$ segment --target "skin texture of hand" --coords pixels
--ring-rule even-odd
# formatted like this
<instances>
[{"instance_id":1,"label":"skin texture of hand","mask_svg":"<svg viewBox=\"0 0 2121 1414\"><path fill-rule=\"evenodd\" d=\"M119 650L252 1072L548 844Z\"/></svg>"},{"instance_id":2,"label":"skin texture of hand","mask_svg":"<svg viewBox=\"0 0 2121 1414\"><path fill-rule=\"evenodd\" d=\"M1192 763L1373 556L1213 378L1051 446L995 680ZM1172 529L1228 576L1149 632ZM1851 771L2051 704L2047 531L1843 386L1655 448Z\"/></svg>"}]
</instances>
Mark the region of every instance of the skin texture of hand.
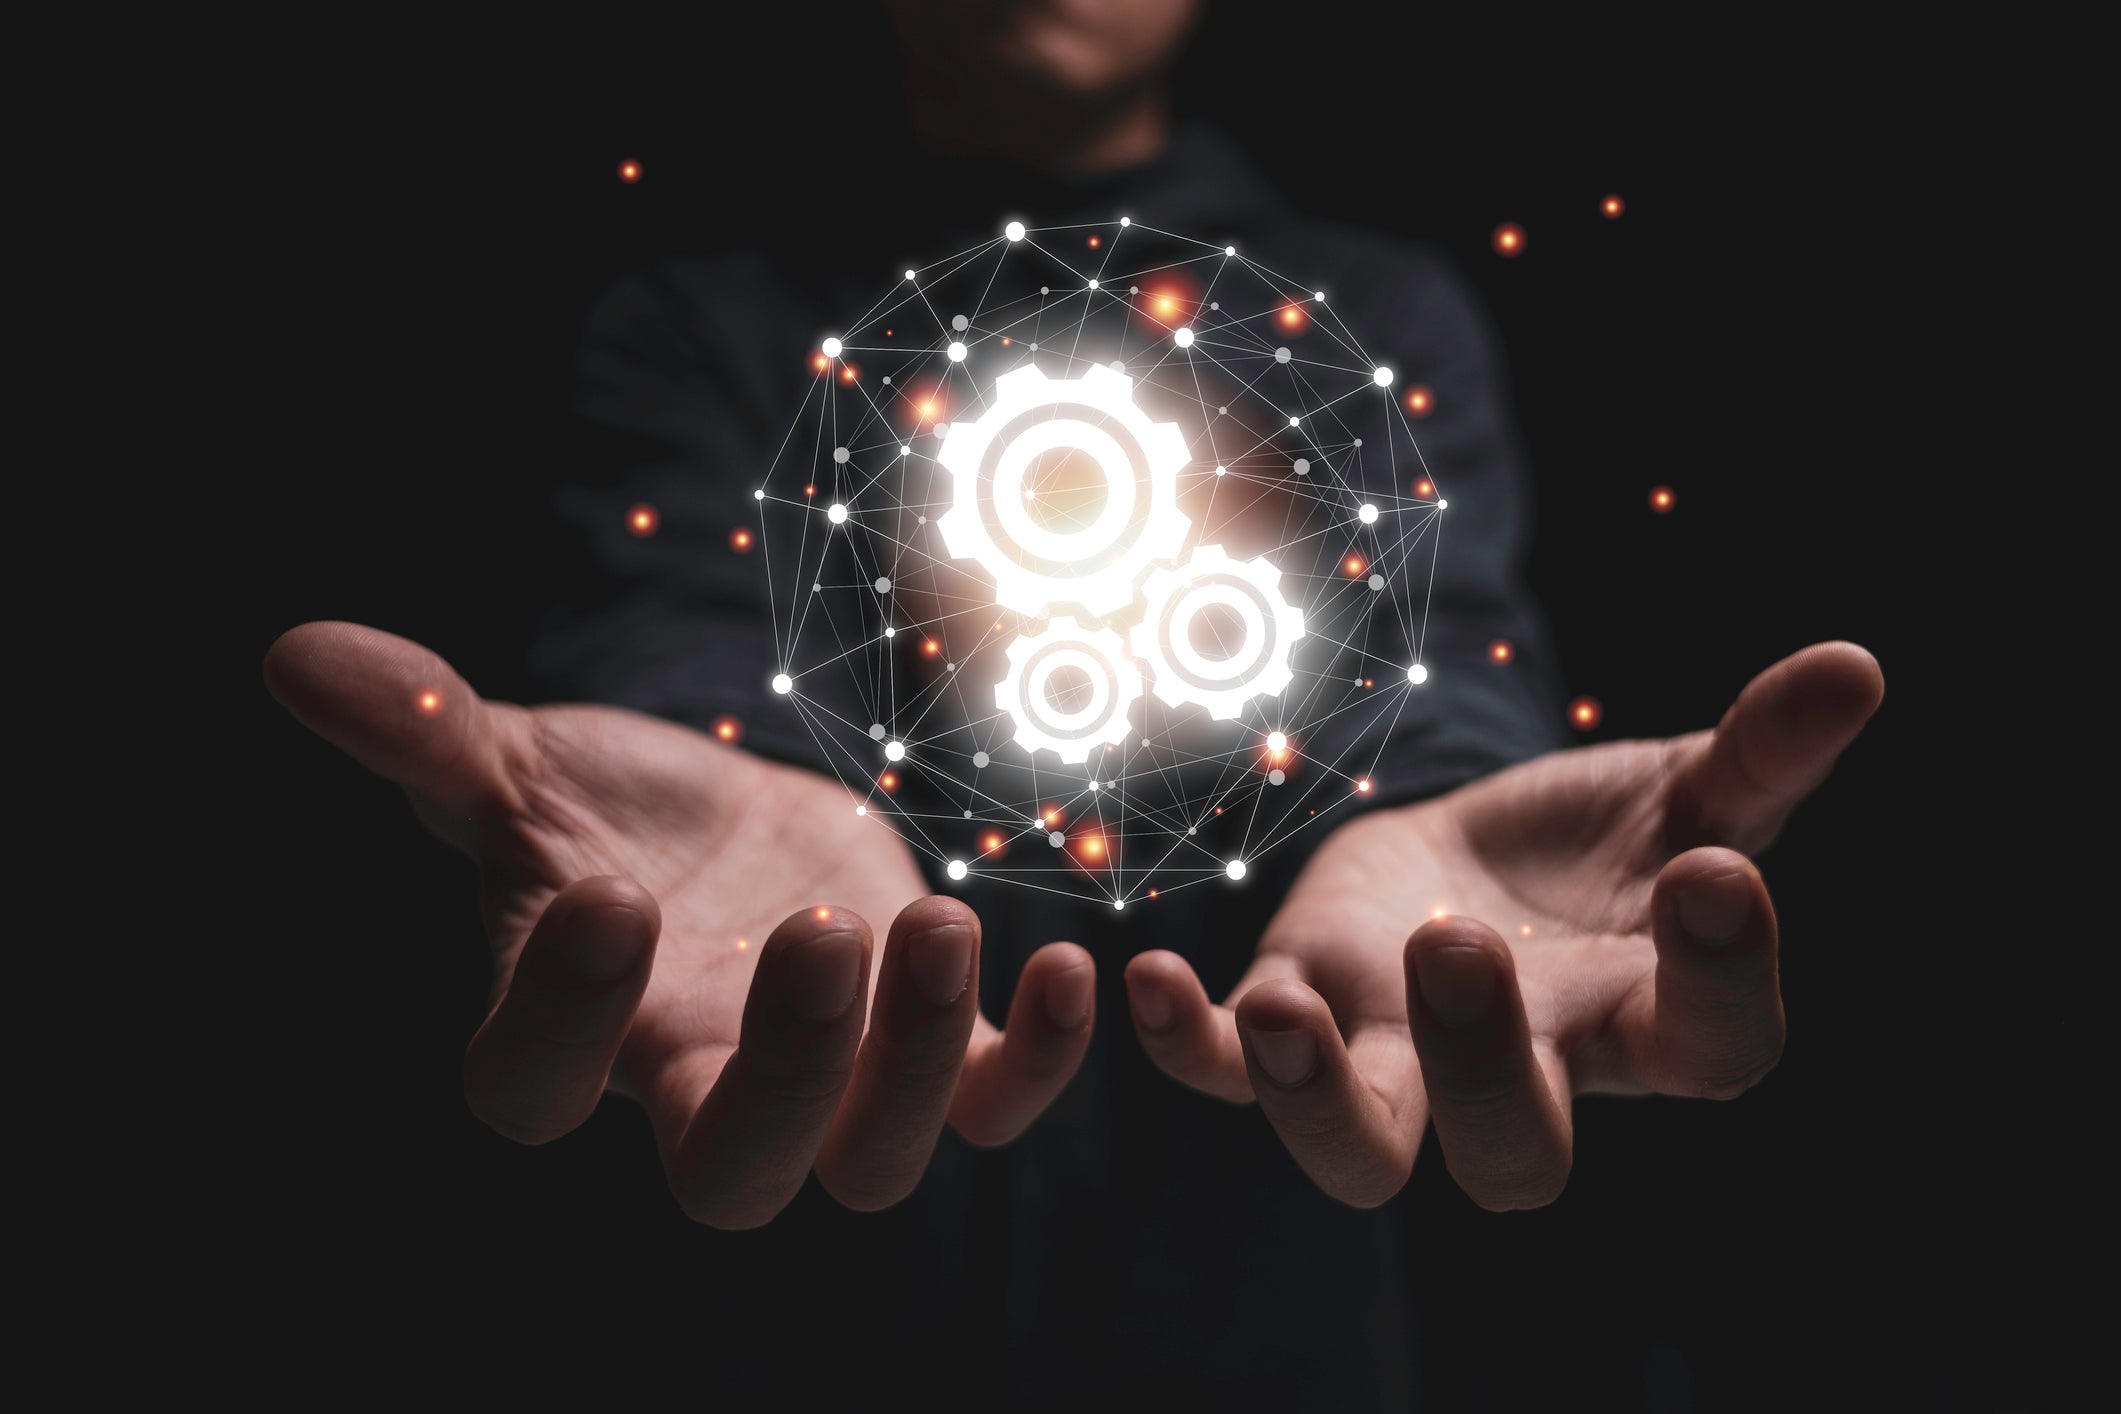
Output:
<instances>
[{"instance_id":1,"label":"skin texture of hand","mask_svg":"<svg viewBox=\"0 0 2121 1414\"><path fill-rule=\"evenodd\" d=\"M978 1013L979 922L966 905L927 893L911 854L887 826L858 816L838 783L764 761L669 722L602 706L523 708L484 701L437 656L416 644L358 625L317 622L284 634L265 661L267 686L305 725L407 791L422 821L477 862L494 971L492 1008L465 1056L465 1088L472 1110L503 1135L537 1145L583 1123L608 1087L648 1109L674 1195L690 1217L720 1228L756 1228L785 1208L811 1170L839 1201L864 1211L892 1205L914 1190L946 1120L975 1145L1003 1144L1023 1131L1075 1074L1093 1028L1094 964L1083 948L1055 942L1027 961L1003 1032ZM891 923L880 948L868 920Z\"/></svg>"},{"instance_id":2,"label":"skin texture of hand","mask_svg":"<svg viewBox=\"0 0 2121 1414\"><path fill-rule=\"evenodd\" d=\"M1222 1006L1211 1005L1191 967L1168 951L1138 955L1125 974L1136 1028L1148 1054L1174 1079L1231 1102L1257 1101L1298 1162L1325 1192L1356 1206L1377 1206L1401 1190L1431 1119L1453 1178L1480 1205L1496 1210L1542 1206L1559 1195L1571 1167L1571 1097L1589 1092L1735 1097L1759 1081L1779 1059L1784 1039L1775 914L1751 855L1763 850L1880 704L1884 681L1871 655L1848 643L1809 647L1758 676L1713 731L1555 753L1471 784L1440 799L1351 821L1326 840L1264 932L1253 964Z\"/></svg>"}]
</instances>

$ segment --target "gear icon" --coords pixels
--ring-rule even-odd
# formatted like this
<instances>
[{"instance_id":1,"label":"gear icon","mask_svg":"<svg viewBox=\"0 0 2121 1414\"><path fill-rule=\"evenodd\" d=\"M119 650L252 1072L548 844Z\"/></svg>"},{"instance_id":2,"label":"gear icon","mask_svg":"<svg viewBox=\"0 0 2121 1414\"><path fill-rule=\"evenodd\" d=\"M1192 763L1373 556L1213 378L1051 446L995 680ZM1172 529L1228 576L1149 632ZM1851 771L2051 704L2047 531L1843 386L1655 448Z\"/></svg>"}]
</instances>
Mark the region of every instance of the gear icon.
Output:
<instances>
[{"instance_id":1,"label":"gear icon","mask_svg":"<svg viewBox=\"0 0 2121 1414\"><path fill-rule=\"evenodd\" d=\"M1080 606L1096 617L1121 611L1133 604L1137 581L1154 562L1179 556L1191 524L1177 506L1177 473L1190 460L1185 437L1177 425L1153 420L1131 400L1132 379L1103 366L1091 366L1080 379L1049 379L1036 364L1025 364L996 380L989 407L976 421L951 423L938 459L952 477L951 507L936 523L951 556L975 561L994 578L996 602L1026 615L1043 615L1056 606ZM1102 478L1102 502L1088 526L1061 529L1036 519L1026 504L1036 500L1038 486L1027 487L1027 474L1039 475L1050 459L1088 458Z\"/></svg>"},{"instance_id":2,"label":"gear icon","mask_svg":"<svg viewBox=\"0 0 2121 1414\"><path fill-rule=\"evenodd\" d=\"M1303 610L1288 602L1278 588L1280 571L1264 557L1246 561L1233 560L1219 545L1203 545L1178 569L1157 568L1146 580L1147 614L1130 632L1134 655L1151 669L1155 694L1168 705L1201 704L1218 720L1235 718L1254 697L1280 694L1294 679L1290 661L1293 644L1305 634ZM1243 627L1235 647L1228 655L1212 657L1200 652L1193 635L1201 612L1217 606L1234 611Z\"/></svg>"},{"instance_id":3,"label":"gear icon","mask_svg":"<svg viewBox=\"0 0 2121 1414\"><path fill-rule=\"evenodd\" d=\"M996 706L1009 714L1015 727L1014 739L1029 752L1043 748L1055 752L1065 764L1082 764L1098 744L1123 742L1131 732L1130 708L1143 692L1141 672L1126 655L1123 639L1109 627L1087 628L1070 617L1053 618L1041 632L1017 636L1007 647L1010 669L995 689ZM1088 699L1078 706L1055 700L1081 688L1054 678L1065 671L1087 678Z\"/></svg>"}]
</instances>

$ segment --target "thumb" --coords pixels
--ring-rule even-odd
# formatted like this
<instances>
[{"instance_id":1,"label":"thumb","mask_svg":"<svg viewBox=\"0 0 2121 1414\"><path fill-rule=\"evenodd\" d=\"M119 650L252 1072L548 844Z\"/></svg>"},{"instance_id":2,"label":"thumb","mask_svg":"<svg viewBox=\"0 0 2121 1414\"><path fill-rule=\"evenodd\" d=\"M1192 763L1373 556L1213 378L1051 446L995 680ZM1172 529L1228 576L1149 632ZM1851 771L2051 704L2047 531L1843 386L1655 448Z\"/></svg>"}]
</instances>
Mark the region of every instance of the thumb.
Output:
<instances>
[{"instance_id":1,"label":"thumb","mask_svg":"<svg viewBox=\"0 0 2121 1414\"><path fill-rule=\"evenodd\" d=\"M442 658L419 644L372 628L344 622L313 622L288 631L273 644L263 663L267 689L303 724L365 766L409 791L431 825L451 841L468 846L469 824L508 791L501 747L513 710L486 704Z\"/></svg>"}]
</instances>

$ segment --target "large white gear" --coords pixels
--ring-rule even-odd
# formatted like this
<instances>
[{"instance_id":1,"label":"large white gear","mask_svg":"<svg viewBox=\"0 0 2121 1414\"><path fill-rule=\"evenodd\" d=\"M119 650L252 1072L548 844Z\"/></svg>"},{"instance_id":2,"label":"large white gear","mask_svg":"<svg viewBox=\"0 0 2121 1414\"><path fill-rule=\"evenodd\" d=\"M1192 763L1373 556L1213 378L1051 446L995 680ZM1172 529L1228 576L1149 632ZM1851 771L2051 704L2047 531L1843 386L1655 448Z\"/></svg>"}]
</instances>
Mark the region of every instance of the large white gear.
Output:
<instances>
[{"instance_id":1,"label":"large white gear","mask_svg":"<svg viewBox=\"0 0 2121 1414\"><path fill-rule=\"evenodd\" d=\"M1177 506L1177 475L1189 459L1185 435L1176 424L1155 421L1131 400L1132 378L1102 366L1091 366L1080 379L1049 379L1036 364L1026 364L997 379L988 409L975 421L950 423L937 461L952 475L951 508L936 522L946 547L954 558L974 560L994 578L996 601L1025 615L1040 616L1057 606L1080 606L1097 617L1123 610L1132 605L1140 575L1155 562L1178 557L1191 524ZM1039 455L1063 447L1093 458L1106 479L1104 504L1092 525L1064 533L1039 524L1025 508L1024 474Z\"/></svg>"},{"instance_id":2,"label":"large white gear","mask_svg":"<svg viewBox=\"0 0 2121 1414\"><path fill-rule=\"evenodd\" d=\"M1220 545L1202 545L1177 569L1159 568L1144 583L1148 612L1129 632L1135 657L1151 670L1154 693L1168 705L1200 704L1216 719L1235 719L1254 698L1281 694L1294 678L1290 660L1293 644L1305 634L1303 611L1279 592L1280 570L1263 557L1241 562L1230 557ZM1214 604L1235 610L1244 627L1236 652L1220 659L1206 656L1195 647L1190 636L1194 617Z\"/></svg>"},{"instance_id":3,"label":"large white gear","mask_svg":"<svg viewBox=\"0 0 2121 1414\"><path fill-rule=\"evenodd\" d=\"M1087 628L1069 616L1054 617L1041 632L1017 636L1008 646L1009 671L995 689L996 705L1012 718L1015 740L1028 751L1051 750L1065 763L1080 764L1100 745L1122 743L1131 732L1131 706L1143 693L1141 672L1126 654L1124 640L1110 627ZM1089 702L1074 711L1061 710L1051 700L1048 690L1053 674L1068 667L1082 671L1090 681Z\"/></svg>"}]
</instances>

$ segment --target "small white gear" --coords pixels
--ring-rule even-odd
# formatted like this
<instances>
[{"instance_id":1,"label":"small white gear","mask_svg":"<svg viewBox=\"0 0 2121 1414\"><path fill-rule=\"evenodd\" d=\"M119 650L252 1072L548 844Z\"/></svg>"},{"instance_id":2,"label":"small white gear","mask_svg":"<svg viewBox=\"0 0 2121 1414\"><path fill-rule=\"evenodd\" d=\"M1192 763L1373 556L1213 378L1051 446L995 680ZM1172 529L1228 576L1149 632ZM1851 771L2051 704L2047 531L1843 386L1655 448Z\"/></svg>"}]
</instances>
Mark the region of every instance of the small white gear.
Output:
<instances>
[{"instance_id":1,"label":"small white gear","mask_svg":"<svg viewBox=\"0 0 2121 1414\"><path fill-rule=\"evenodd\" d=\"M1069 616L1054 617L1041 632L1017 636L1008 646L1009 671L995 689L996 705L1010 716L1015 728L1014 739L1028 751L1051 750L1065 763L1081 764L1099 744L1124 742L1132 730L1130 712L1144 689L1140 671L1126 655L1124 640L1110 627L1087 628ZM1049 693L1053 674L1064 669L1080 670L1090 680L1087 704L1071 710L1055 705Z\"/></svg>"},{"instance_id":2,"label":"small white gear","mask_svg":"<svg viewBox=\"0 0 2121 1414\"><path fill-rule=\"evenodd\" d=\"M1294 678L1290 660L1293 644L1305 634L1303 611L1285 599L1278 587L1281 572L1264 557L1238 562L1217 545L1200 545L1183 566L1153 570L1144 584L1148 612L1129 632L1135 657L1151 671L1155 695L1169 705L1201 704L1217 719L1236 718L1253 698L1280 694ZM1190 638L1194 620L1204 609L1219 605L1235 611L1244 627L1241 640L1231 654L1215 659L1201 653Z\"/></svg>"},{"instance_id":3,"label":"small white gear","mask_svg":"<svg viewBox=\"0 0 2121 1414\"><path fill-rule=\"evenodd\" d=\"M1025 364L995 381L988 409L975 421L950 423L938 460L952 477L951 507L936 523L951 556L976 561L994 580L997 603L1035 617L1057 606L1079 606L1097 617L1124 610L1134 602L1137 582L1152 563L1178 557L1191 525L1177 504L1177 475L1189 459L1185 436L1176 424L1154 421L1131 398L1132 379L1104 366L1091 366L1080 379L1049 379L1036 364ZM1024 474L1042 454L1059 448L1086 454L1106 478L1103 505L1091 526L1065 533L1039 523L1025 507Z\"/></svg>"}]
</instances>

